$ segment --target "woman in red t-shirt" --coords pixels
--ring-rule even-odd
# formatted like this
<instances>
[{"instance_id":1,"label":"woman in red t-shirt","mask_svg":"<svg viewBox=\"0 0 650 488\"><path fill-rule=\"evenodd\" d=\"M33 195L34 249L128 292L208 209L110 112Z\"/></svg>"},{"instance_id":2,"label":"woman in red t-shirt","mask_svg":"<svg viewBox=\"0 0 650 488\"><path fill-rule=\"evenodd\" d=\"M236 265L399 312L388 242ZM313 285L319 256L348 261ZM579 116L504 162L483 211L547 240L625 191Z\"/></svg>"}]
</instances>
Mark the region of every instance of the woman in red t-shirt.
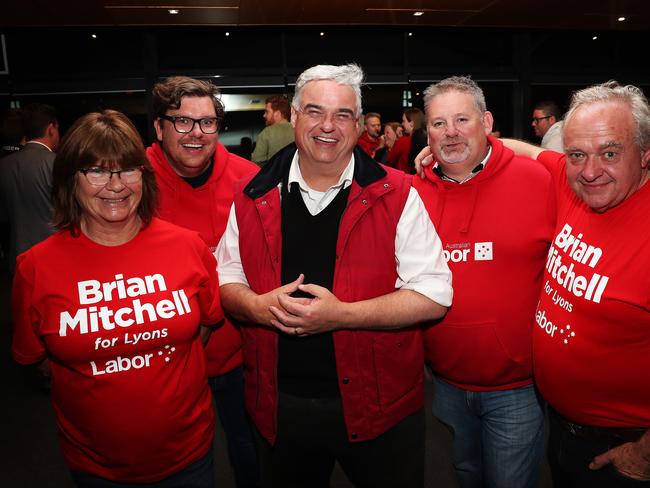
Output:
<instances>
[{"instance_id":1,"label":"woman in red t-shirt","mask_svg":"<svg viewBox=\"0 0 650 488\"><path fill-rule=\"evenodd\" d=\"M214 421L200 332L202 326L212 326L224 317L219 302L216 262L199 235L155 218L157 191L154 175L135 127L124 115L113 110L85 115L74 124L62 142L54 164L53 179L54 226L60 231L18 257L12 300L15 325L12 352L17 363L32 364L48 360L51 371L51 393L64 456L78 487L117 487L144 482L150 486L181 487L186 486L213 487L212 446Z\"/></svg>"}]
</instances>

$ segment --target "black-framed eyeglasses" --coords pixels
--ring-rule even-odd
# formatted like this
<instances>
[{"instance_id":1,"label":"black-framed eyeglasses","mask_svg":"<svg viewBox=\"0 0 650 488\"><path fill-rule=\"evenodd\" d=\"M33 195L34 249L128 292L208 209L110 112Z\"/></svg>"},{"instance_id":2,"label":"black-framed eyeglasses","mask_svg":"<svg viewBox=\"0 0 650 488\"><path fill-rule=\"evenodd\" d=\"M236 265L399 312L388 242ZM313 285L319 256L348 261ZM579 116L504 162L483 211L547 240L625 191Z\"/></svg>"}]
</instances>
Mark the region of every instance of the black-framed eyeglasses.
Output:
<instances>
[{"instance_id":1,"label":"black-framed eyeglasses","mask_svg":"<svg viewBox=\"0 0 650 488\"><path fill-rule=\"evenodd\" d=\"M206 117L198 119L182 116L175 116L163 115L159 118L172 122L175 130L180 133L189 133L194 129L195 123L199 125L201 131L205 134L215 134L218 130L218 119L215 117Z\"/></svg>"},{"instance_id":2,"label":"black-framed eyeglasses","mask_svg":"<svg viewBox=\"0 0 650 488\"><path fill-rule=\"evenodd\" d=\"M143 166L138 166L117 171L113 171L98 167L94 167L79 169L79 172L83 174L91 185L96 186L104 186L109 183L113 174L117 174L123 184L133 184L141 181Z\"/></svg>"},{"instance_id":3,"label":"black-framed eyeglasses","mask_svg":"<svg viewBox=\"0 0 650 488\"><path fill-rule=\"evenodd\" d=\"M539 117L533 117L532 119L532 123L534 124L538 124L540 121L551 118L553 116L551 115L547 115L549 116Z\"/></svg>"}]
</instances>

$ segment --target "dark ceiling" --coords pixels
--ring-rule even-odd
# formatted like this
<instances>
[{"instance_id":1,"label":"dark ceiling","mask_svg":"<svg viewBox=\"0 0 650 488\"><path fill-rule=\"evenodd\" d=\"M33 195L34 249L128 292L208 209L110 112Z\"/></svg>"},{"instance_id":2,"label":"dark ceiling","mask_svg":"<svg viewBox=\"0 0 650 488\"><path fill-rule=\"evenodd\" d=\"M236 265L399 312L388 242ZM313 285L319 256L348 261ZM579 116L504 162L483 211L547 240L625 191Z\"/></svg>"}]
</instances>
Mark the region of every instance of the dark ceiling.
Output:
<instances>
[{"instance_id":1,"label":"dark ceiling","mask_svg":"<svg viewBox=\"0 0 650 488\"><path fill-rule=\"evenodd\" d=\"M323 0L156 0L19 0L2 2L0 9L0 27L35 26L158 26L178 25L223 26L298 25L374 25L494 27L571 29L624 30L646 30L650 25L650 0ZM169 9L179 10L175 15L169 14Z\"/></svg>"}]
</instances>

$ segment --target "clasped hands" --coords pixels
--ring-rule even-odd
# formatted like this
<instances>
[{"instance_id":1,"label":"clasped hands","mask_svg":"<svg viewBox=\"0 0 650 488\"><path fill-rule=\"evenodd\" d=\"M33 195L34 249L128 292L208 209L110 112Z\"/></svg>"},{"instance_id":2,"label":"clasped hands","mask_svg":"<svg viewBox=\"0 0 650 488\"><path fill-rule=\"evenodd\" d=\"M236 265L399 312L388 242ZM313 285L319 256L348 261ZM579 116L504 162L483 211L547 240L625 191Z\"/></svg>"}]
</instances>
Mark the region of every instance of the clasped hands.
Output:
<instances>
[{"instance_id":1,"label":"clasped hands","mask_svg":"<svg viewBox=\"0 0 650 488\"><path fill-rule=\"evenodd\" d=\"M341 326L345 308L347 304L338 300L327 288L312 284L304 284L304 275L302 274L293 282L282 286L262 296L263 304L271 314L269 324L284 333L301 337L331 331ZM295 297L289 296L297 290L310 294L314 298Z\"/></svg>"}]
</instances>

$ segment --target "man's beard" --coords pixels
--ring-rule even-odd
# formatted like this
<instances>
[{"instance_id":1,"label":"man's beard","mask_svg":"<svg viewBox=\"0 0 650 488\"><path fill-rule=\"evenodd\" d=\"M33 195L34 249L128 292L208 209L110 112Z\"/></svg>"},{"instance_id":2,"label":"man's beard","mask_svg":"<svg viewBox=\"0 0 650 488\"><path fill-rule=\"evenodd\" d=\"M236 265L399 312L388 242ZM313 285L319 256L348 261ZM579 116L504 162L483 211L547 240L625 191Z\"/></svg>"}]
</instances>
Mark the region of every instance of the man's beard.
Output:
<instances>
[{"instance_id":1,"label":"man's beard","mask_svg":"<svg viewBox=\"0 0 650 488\"><path fill-rule=\"evenodd\" d=\"M441 152L442 160L447 163L454 164L461 163L465 161L469 158L470 154L470 148L467 142L468 141L460 140L456 142L459 144L464 144L464 149L461 151L455 150L447 153L445 148L446 144L449 144L449 141L446 141L441 144Z\"/></svg>"}]
</instances>

